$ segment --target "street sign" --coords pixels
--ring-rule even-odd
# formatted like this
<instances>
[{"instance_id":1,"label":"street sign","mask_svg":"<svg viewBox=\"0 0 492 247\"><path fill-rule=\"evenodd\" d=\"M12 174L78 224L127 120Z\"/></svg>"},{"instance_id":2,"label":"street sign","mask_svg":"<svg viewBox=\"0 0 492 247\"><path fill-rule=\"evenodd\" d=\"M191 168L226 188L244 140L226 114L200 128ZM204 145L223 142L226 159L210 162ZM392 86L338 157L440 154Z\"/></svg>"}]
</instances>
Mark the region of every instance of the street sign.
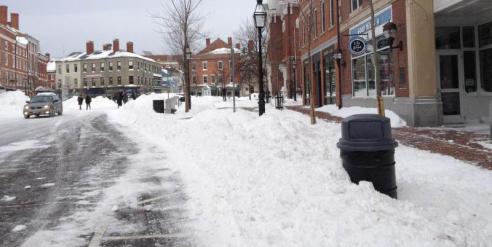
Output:
<instances>
[{"instance_id":1,"label":"street sign","mask_svg":"<svg viewBox=\"0 0 492 247\"><path fill-rule=\"evenodd\" d=\"M365 54L367 50L367 42L364 38L360 37L354 37L350 40L349 45L349 49L351 53L353 56L357 56Z\"/></svg>"}]
</instances>

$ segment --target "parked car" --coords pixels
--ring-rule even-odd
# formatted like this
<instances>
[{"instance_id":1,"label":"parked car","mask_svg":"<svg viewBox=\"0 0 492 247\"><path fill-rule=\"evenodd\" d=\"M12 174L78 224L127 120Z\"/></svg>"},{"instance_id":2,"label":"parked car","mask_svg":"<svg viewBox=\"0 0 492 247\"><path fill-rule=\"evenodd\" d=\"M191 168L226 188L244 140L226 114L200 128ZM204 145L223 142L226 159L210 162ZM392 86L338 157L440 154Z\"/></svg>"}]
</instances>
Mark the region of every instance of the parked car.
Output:
<instances>
[{"instance_id":1,"label":"parked car","mask_svg":"<svg viewBox=\"0 0 492 247\"><path fill-rule=\"evenodd\" d=\"M54 114L63 115L63 107L62 102L57 94L51 93L41 93L37 95L32 97L31 97L30 101L27 101L23 109L23 113L25 118L29 118L33 115L37 117L42 116L49 116L51 117L56 115Z\"/></svg>"}]
</instances>

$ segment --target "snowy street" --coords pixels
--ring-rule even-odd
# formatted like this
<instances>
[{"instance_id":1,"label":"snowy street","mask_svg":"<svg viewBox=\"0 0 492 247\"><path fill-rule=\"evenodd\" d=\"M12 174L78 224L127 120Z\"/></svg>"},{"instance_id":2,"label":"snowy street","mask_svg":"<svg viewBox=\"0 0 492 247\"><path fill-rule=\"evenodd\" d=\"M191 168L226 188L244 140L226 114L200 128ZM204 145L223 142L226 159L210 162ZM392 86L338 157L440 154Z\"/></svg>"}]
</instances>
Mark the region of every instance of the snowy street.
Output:
<instances>
[{"instance_id":1,"label":"snowy street","mask_svg":"<svg viewBox=\"0 0 492 247\"><path fill-rule=\"evenodd\" d=\"M492 239L492 171L449 157L401 145L396 150L397 201L375 191L370 183L352 184L342 166L336 144L340 136L340 124L320 120L316 125L310 125L308 116L289 110L280 111L267 104L267 114L258 119L256 100L238 99L238 110L233 114L231 101L224 102L219 97L193 97L193 107L190 113L184 113L181 106L176 114L157 114L152 109L152 99L167 99L167 94L143 95L118 109L115 103L102 97L94 98L92 111L79 111L74 97L64 102L65 112L60 117L23 120L19 111L0 110L2 116L0 146L0 232L1 246L277 246L281 247L314 246L488 246ZM393 122L404 124L397 116L390 114Z\"/></svg>"},{"instance_id":2,"label":"snowy street","mask_svg":"<svg viewBox=\"0 0 492 247\"><path fill-rule=\"evenodd\" d=\"M179 224L187 220L182 215L183 208L181 205L186 199L179 187L179 177L164 168L157 170L148 170L132 178L124 178L124 173L131 173L132 156L139 152L138 148L109 123L105 114L100 112L69 112L61 117L10 121L0 124L2 131L0 142L0 188L2 192L0 204L0 246L119 246L123 243L133 246L153 246L159 243L176 244L185 243ZM111 193L111 188L117 188L122 181L130 181L143 189L133 188L135 192L120 190L111 194L112 201L105 197L105 193ZM103 215L111 212L115 222L102 220ZM154 159L145 162L155 162L162 161L162 154L155 153ZM154 206L169 207L161 210L150 210ZM130 200L138 203L128 204L123 200ZM165 179L154 174L166 174ZM124 232L132 229L130 236Z\"/></svg>"}]
</instances>

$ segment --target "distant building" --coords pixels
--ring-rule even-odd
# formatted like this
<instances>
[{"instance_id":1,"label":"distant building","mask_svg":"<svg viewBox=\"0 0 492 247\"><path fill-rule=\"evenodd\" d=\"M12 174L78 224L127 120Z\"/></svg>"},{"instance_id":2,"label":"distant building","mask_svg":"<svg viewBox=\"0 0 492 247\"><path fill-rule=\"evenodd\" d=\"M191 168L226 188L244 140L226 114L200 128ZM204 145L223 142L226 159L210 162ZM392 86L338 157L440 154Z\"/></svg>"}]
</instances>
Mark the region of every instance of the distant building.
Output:
<instances>
[{"instance_id":1,"label":"distant building","mask_svg":"<svg viewBox=\"0 0 492 247\"><path fill-rule=\"evenodd\" d=\"M162 68L172 68L176 70L183 70L182 65L183 56L181 55L143 55L146 57L154 60L158 63L161 64Z\"/></svg>"},{"instance_id":2,"label":"distant building","mask_svg":"<svg viewBox=\"0 0 492 247\"><path fill-rule=\"evenodd\" d=\"M65 97L81 93L86 93L93 96L102 95L112 95L120 91L124 91L138 94L152 91L154 87L161 78L160 72L161 66L154 60L134 53L132 42L128 42L126 51L120 50L120 44L118 39L114 39L113 44L105 44L100 52L95 50L93 41L87 41L85 52L75 52L64 58L56 60L56 80L57 86L61 88Z\"/></svg>"},{"instance_id":3,"label":"distant building","mask_svg":"<svg viewBox=\"0 0 492 247\"><path fill-rule=\"evenodd\" d=\"M56 64L55 60L51 60L47 63L46 68L47 66L47 82L50 88L57 89L56 80Z\"/></svg>"},{"instance_id":4,"label":"distant building","mask_svg":"<svg viewBox=\"0 0 492 247\"><path fill-rule=\"evenodd\" d=\"M233 92L232 82L236 83L236 88L234 89L238 95L239 94L240 88L240 74L237 69L237 65L241 57L240 45L238 44L233 48L232 38L228 38L228 43L226 43L222 40L218 39L211 43L207 37L206 42L206 47L195 55L192 56L190 78L191 76L191 94L205 95L207 94L216 95L220 95L222 91L222 88L226 88L229 92ZM234 54L236 72L233 79L232 70L232 54Z\"/></svg>"},{"instance_id":5,"label":"distant building","mask_svg":"<svg viewBox=\"0 0 492 247\"><path fill-rule=\"evenodd\" d=\"M35 38L27 34L20 31L19 22L19 13L10 13L10 21L8 21L8 7L3 5L0 8L0 87L9 90L22 90L29 94L33 93L36 85L43 82L45 78L40 78L40 74L43 77L46 73L42 64L40 67L39 63L43 63L46 60L44 55L40 54L40 42Z\"/></svg>"}]
</instances>

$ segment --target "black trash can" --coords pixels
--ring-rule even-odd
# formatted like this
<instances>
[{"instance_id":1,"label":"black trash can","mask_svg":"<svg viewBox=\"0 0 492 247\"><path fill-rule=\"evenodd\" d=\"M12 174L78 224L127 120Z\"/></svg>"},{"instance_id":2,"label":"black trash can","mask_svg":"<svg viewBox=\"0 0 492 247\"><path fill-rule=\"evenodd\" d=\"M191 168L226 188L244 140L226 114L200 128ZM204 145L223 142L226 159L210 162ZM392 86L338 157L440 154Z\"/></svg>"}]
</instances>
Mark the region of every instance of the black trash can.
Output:
<instances>
[{"instance_id":1,"label":"black trash can","mask_svg":"<svg viewBox=\"0 0 492 247\"><path fill-rule=\"evenodd\" d=\"M279 94L275 97L275 105L276 109L281 109L279 110L283 109L283 96Z\"/></svg>"},{"instance_id":2,"label":"black trash can","mask_svg":"<svg viewBox=\"0 0 492 247\"><path fill-rule=\"evenodd\" d=\"M164 113L164 100L153 100L153 108L155 112L160 113Z\"/></svg>"},{"instance_id":3,"label":"black trash can","mask_svg":"<svg viewBox=\"0 0 492 247\"><path fill-rule=\"evenodd\" d=\"M337 145L340 149L343 166L349 175L352 182L357 184L361 181L368 181L373 183L374 188L378 191L396 199L397 197L397 190L395 174L395 162L394 157L395 149L398 144L392 137L390 119L374 114L361 114L348 117L342 121L342 137Z\"/></svg>"}]
</instances>

